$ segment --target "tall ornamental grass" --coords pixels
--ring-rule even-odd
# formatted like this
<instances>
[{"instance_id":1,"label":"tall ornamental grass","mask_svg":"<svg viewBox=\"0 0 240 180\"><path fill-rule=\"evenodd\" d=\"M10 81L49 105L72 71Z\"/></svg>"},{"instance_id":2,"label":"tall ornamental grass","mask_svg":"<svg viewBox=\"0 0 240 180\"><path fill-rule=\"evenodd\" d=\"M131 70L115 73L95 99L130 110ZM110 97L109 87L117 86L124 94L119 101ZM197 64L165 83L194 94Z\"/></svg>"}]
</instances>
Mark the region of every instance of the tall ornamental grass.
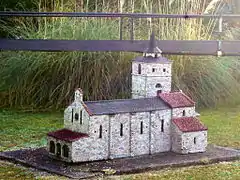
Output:
<instances>
[{"instance_id":1,"label":"tall ornamental grass","mask_svg":"<svg viewBox=\"0 0 240 180\"><path fill-rule=\"evenodd\" d=\"M36 108L60 108L66 106L71 100L73 90L77 87L83 88L84 92L84 99L89 100L109 99L118 98L129 98L131 90L131 60L136 56L141 54L122 52L23 52L5 52L0 52L0 63L1 67L0 74L1 79L0 84L0 105L5 107ZM233 59L209 57L189 56L168 56L168 58L174 60L173 67L173 85L174 89L181 89L194 98L202 106L212 106L219 103L228 102L235 100L239 93L240 86L236 74L235 70L237 62ZM31 39L77 39L81 40L86 39L119 39L119 19L107 18L41 18L35 19L29 18L25 19L19 18L13 20L18 26L18 28L12 28L2 24L8 31L12 37ZM203 13L208 5L208 1L200 0L183 1L179 0L170 1L164 0L160 1L154 0L135 0L127 1L121 0L109 1L105 0L87 1L75 0L77 1L62 1L58 0L47 4L45 3L50 1L39 1L39 12L50 11L74 11L131 12L175 14L194 13ZM201 19L136 19L134 22L134 33L135 39L148 39L153 29L158 39L179 40L210 40L216 24L214 20L204 21ZM123 39L129 38L129 21L125 18Z\"/></svg>"}]
</instances>

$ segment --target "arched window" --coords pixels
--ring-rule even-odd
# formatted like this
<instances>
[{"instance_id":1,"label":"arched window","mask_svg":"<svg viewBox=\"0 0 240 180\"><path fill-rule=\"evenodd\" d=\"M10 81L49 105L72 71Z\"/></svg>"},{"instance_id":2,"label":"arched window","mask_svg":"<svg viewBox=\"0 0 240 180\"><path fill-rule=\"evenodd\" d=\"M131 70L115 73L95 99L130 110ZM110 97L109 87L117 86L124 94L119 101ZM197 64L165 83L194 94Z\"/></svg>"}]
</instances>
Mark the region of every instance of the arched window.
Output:
<instances>
[{"instance_id":1,"label":"arched window","mask_svg":"<svg viewBox=\"0 0 240 180\"><path fill-rule=\"evenodd\" d=\"M120 136L123 136L123 124L121 122L120 127Z\"/></svg>"},{"instance_id":2,"label":"arched window","mask_svg":"<svg viewBox=\"0 0 240 180\"><path fill-rule=\"evenodd\" d=\"M75 121L78 121L79 119L79 114L77 113L75 113Z\"/></svg>"},{"instance_id":3,"label":"arched window","mask_svg":"<svg viewBox=\"0 0 240 180\"><path fill-rule=\"evenodd\" d=\"M56 154L57 156L61 156L61 147L60 143L57 143L56 146L57 151Z\"/></svg>"},{"instance_id":4,"label":"arched window","mask_svg":"<svg viewBox=\"0 0 240 180\"><path fill-rule=\"evenodd\" d=\"M102 138L102 125L100 125L99 130L99 138Z\"/></svg>"},{"instance_id":5,"label":"arched window","mask_svg":"<svg viewBox=\"0 0 240 180\"><path fill-rule=\"evenodd\" d=\"M157 83L155 87L158 88L162 88L162 85L159 83Z\"/></svg>"},{"instance_id":6,"label":"arched window","mask_svg":"<svg viewBox=\"0 0 240 180\"><path fill-rule=\"evenodd\" d=\"M141 64L138 64L138 74L141 74Z\"/></svg>"},{"instance_id":7,"label":"arched window","mask_svg":"<svg viewBox=\"0 0 240 180\"><path fill-rule=\"evenodd\" d=\"M183 110L182 115L185 116L186 114L185 110Z\"/></svg>"},{"instance_id":8,"label":"arched window","mask_svg":"<svg viewBox=\"0 0 240 180\"><path fill-rule=\"evenodd\" d=\"M55 153L55 145L54 141L50 141L50 147L49 148L51 153Z\"/></svg>"},{"instance_id":9,"label":"arched window","mask_svg":"<svg viewBox=\"0 0 240 180\"><path fill-rule=\"evenodd\" d=\"M67 158L69 157L69 149L67 145L63 145L62 149L63 153L63 156Z\"/></svg>"}]
</instances>

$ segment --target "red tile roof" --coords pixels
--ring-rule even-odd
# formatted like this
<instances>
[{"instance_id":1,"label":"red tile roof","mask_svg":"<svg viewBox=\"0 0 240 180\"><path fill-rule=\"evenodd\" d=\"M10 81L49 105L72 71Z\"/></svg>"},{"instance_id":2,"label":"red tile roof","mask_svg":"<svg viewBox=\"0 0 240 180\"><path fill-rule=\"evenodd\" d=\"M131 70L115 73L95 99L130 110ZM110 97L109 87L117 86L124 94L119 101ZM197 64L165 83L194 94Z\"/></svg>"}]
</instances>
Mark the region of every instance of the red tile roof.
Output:
<instances>
[{"instance_id":1,"label":"red tile roof","mask_svg":"<svg viewBox=\"0 0 240 180\"><path fill-rule=\"evenodd\" d=\"M197 118L193 117L182 117L180 118L175 118L172 120L174 124L178 127L180 131L185 132L191 132L202 131L206 131L207 129L207 127L202 124Z\"/></svg>"},{"instance_id":2,"label":"red tile roof","mask_svg":"<svg viewBox=\"0 0 240 180\"><path fill-rule=\"evenodd\" d=\"M58 130L53 132L50 132L46 135L53 137L57 139L66 141L71 142L79 140L81 138L88 137L88 135L83 133L75 132L72 131L67 129L60 129L62 130Z\"/></svg>"},{"instance_id":3,"label":"red tile roof","mask_svg":"<svg viewBox=\"0 0 240 180\"><path fill-rule=\"evenodd\" d=\"M188 96L181 92L172 92L170 93L162 93L158 94L159 97L168 104L171 108L186 107L190 107L195 105L195 102L191 100Z\"/></svg>"}]
</instances>

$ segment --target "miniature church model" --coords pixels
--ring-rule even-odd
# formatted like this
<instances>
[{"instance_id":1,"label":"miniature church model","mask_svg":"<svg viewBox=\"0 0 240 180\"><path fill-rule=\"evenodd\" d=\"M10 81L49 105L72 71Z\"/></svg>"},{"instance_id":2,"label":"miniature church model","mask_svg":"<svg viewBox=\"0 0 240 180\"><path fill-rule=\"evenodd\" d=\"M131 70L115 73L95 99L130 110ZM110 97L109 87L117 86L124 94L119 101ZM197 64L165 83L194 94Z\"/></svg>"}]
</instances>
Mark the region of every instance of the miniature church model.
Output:
<instances>
[{"instance_id":1,"label":"miniature church model","mask_svg":"<svg viewBox=\"0 0 240 180\"><path fill-rule=\"evenodd\" d=\"M83 101L83 91L80 89L76 89L73 103L64 110L64 129L48 133L47 138L47 149L52 157L60 159L69 162L82 162L117 158L130 157L171 151L182 154L205 152L207 144L207 128L198 119L195 110L195 104L187 95L180 91L176 92L171 92L171 70L172 62L163 56L161 50L156 46L154 35L152 33L149 44L143 56L135 58L132 63L132 99L107 100L97 101Z\"/></svg>"}]
</instances>

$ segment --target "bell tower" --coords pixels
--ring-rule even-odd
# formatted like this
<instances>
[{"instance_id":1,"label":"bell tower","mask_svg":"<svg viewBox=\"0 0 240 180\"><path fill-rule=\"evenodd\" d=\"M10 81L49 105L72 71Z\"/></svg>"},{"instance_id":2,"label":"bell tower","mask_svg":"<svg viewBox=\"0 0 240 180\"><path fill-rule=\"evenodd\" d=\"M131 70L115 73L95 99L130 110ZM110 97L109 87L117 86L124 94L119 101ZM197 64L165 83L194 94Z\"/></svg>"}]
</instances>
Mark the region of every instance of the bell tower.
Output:
<instances>
[{"instance_id":1,"label":"bell tower","mask_svg":"<svg viewBox=\"0 0 240 180\"><path fill-rule=\"evenodd\" d=\"M156 45L154 33L152 33L150 39L148 47L147 47L142 56L135 58L132 62L132 98L134 98L155 97L158 93L166 92L170 92L171 90L171 70L172 62L166 58L162 56L162 52Z\"/></svg>"}]
</instances>

